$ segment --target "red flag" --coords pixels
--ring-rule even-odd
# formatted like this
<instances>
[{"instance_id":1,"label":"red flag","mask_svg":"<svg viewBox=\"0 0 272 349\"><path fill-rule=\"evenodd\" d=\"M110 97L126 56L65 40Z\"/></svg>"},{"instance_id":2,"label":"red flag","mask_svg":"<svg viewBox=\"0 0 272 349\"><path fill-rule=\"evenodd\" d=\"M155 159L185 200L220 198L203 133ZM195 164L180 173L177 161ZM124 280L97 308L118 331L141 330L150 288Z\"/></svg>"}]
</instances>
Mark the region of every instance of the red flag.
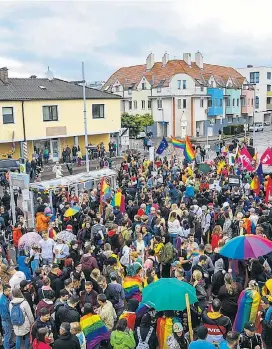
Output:
<instances>
[{"instance_id":1,"label":"red flag","mask_svg":"<svg viewBox=\"0 0 272 349\"><path fill-rule=\"evenodd\" d=\"M272 166L272 150L269 146L262 155L260 159L260 163L263 164L267 165Z\"/></svg>"},{"instance_id":2,"label":"red flag","mask_svg":"<svg viewBox=\"0 0 272 349\"><path fill-rule=\"evenodd\" d=\"M266 188L266 202L267 204L271 195L272 197L272 178L269 176Z\"/></svg>"},{"instance_id":3,"label":"red flag","mask_svg":"<svg viewBox=\"0 0 272 349\"><path fill-rule=\"evenodd\" d=\"M253 159L252 158L246 147L245 147L241 149L240 153L240 157L242 165L243 168L250 172L254 171L252 164Z\"/></svg>"}]
</instances>

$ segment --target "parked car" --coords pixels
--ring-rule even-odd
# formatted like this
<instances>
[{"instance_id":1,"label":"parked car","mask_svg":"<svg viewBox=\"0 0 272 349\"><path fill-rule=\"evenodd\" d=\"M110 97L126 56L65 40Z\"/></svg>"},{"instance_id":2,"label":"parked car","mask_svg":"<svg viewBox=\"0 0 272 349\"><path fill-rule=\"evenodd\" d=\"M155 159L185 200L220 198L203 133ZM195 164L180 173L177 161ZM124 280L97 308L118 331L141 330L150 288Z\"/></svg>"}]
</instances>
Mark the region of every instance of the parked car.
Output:
<instances>
[{"instance_id":1,"label":"parked car","mask_svg":"<svg viewBox=\"0 0 272 349\"><path fill-rule=\"evenodd\" d=\"M270 126L270 122L269 121L265 121L264 124L264 126Z\"/></svg>"},{"instance_id":2,"label":"parked car","mask_svg":"<svg viewBox=\"0 0 272 349\"><path fill-rule=\"evenodd\" d=\"M264 128L262 123L256 123L253 127L253 125L249 127L249 131L253 132L255 127L255 132L263 131Z\"/></svg>"},{"instance_id":3,"label":"parked car","mask_svg":"<svg viewBox=\"0 0 272 349\"><path fill-rule=\"evenodd\" d=\"M141 139L146 137L146 134L143 130L142 132L139 132L138 136L137 134L137 139Z\"/></svg>"}]
</instances>

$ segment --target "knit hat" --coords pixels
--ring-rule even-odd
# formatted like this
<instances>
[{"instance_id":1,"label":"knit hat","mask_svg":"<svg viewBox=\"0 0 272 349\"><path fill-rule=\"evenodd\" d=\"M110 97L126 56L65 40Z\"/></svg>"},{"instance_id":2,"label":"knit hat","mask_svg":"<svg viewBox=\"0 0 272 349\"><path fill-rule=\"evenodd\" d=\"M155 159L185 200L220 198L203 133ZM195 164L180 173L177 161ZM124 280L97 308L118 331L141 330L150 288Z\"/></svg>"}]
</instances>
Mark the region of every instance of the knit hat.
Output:
<instances>
[{"instance_id":1,"label":"knit hat","mask_svg":"<svg viewBox=\"0 0 272 349\"><path fill-rule=\"evenodd\" d=\"M67 225L66 230L68 231L72 231L73 229L72 225Z\"/></svg>"},{"instance_id":2,"label":"knit hat","mask_svg":"<svg viewBox=\"0 0 272 349\"><path fill-rule=\"evenodd\" d=\"M173 324L173 331L174 333L178 333L183 331L183 327L181 323L177 322Z\"/></svg>"}]
</instances>

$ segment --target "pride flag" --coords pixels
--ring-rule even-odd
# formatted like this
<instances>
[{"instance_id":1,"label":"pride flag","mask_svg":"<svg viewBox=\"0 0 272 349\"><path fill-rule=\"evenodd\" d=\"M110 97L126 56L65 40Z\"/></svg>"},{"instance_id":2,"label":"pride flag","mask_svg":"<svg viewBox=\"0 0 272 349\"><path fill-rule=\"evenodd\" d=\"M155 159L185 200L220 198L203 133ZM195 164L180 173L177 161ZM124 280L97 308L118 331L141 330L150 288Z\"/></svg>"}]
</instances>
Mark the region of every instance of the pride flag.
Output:
<instances>
[{"instance_id":1,"label":"pride flag","mask_svg":"<svg viewBox=\"0 0 272 349\"><path fill-rule=\"evenodd\" d=\"M110 187L105 180L104 177L103 177L101 181L101 185L100 198L100 203L99 212L102 213L103 209L103 201L106 197L106 199L111 196L111 191Z\"/></svg>"},{"instance_id":2,"label":"pride flag","mask_svg":"<svg viewBox=\"0 0 272 349\"><path fill-rule=\"evenodd\" d=\"M185 150L185 141L181 140L179 140L175 139L177 138L171 137L171 141L174 147L177 148Z\"/></svg>"},{"instance_id":3,"label":"pride flag","mask_svg":"<svg viewBox=\"0 0 272 349\"><path fill-rule=\"evenodd\" d=\"M256 323L259 308L260 304L261 298L260 294L257 291L249 289L247 289L242 291L239 297L238 302L238 309L233 326L233 330L240 333L244 330L244 326L246 322L250 321L254 323Z\"/></svg>"},{"instance_id":4,"label":"pride flag","mask_svg":"<svg viewBox=\"0 0 272 349\"><path fill-rule=\"evenodd\" d=\"M251 182L250 187L251 191L252 189L258 196L260 192L260 183L259 178L256 174Z\"/></svg>"},{"instance_id":5,"label":"pride flag","mask_svg":"<svg viewBox=\"0 0 272 349\"><path fill-rule=\"evenodd\" d=\"M189 160L190 162L194 160L195 158L195 151L192 146L192 145L188 136L186 136L185 144L185 148L184 155L188 162Z\"/></svg>"},{"instance_id":6,"label":"pride flag","mask_svg":"<svg viewBox=\"0 0 272 349\"><path fill-rule=\"evenodd\" d=\"M173 322L172 318L168 317L159 317L157 321L156 333L158 338L159 345L159 349L167 349L169 348L167 344L167 339L173 332Z\"/></svg>"},{"instance_id":7,"label":"pride flag","mask_svg":"<svg viewBox=\"0 0 272 349\"><path fill-rule=\"evenodd\" d=\"M128 300L129 299L136 299L139 301L141 301L142 296L141 295L142 286L142 281L140 277L136 276L130 277L131 276L126 276L123 281L123 286L125 294L125 298Z\"/></svg>"},{"instance_id":8,"label":"pride flag","mask_svg":"<svg viewBox=\"0 0 272 349\"><path fill-rule=\"evenodd\" d=\"M83 332L86 338L87 343L87 347L88 349L93 348L100 344L102 340L108 340L110 337L110 333L104 323L101 319L99 315L88 314L81 317L80 321L80 325Z\"/></svg>"}]
</instances>

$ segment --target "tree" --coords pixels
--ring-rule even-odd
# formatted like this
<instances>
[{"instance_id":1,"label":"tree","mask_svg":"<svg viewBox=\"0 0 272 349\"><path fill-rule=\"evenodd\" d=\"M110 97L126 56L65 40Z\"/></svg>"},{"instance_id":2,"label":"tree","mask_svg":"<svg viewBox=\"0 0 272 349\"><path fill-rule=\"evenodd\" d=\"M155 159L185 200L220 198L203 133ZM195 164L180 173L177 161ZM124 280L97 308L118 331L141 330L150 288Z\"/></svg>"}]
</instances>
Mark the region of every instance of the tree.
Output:
<instances>
[{"instance_id":1,"label":"tree","mask_svg":"<svg viewBox=\"0 0 272 349\"><path fill-rule=\"evenodd\" d=\"M148 113L145 114L141 116L140 115L142 126L145 127L146 133L147 131L147 127L149 126L151 126L155 123L154 122L152 115Z\"/></svg>"},{"instance_id":2,"label":"tree","mask_svg":"<svg viewBox=\"0 0 272 349\"><path fill-rule=\"evenodd\" d=\"M142 131L149 126L153 125L154 123L152 116L153 115L148 114L140 115L139 114L133 115L127 113L123 113L121 116L121 127L124 128L128 128L130 136L135 137Z\"/></svg>"}]
</instances>

